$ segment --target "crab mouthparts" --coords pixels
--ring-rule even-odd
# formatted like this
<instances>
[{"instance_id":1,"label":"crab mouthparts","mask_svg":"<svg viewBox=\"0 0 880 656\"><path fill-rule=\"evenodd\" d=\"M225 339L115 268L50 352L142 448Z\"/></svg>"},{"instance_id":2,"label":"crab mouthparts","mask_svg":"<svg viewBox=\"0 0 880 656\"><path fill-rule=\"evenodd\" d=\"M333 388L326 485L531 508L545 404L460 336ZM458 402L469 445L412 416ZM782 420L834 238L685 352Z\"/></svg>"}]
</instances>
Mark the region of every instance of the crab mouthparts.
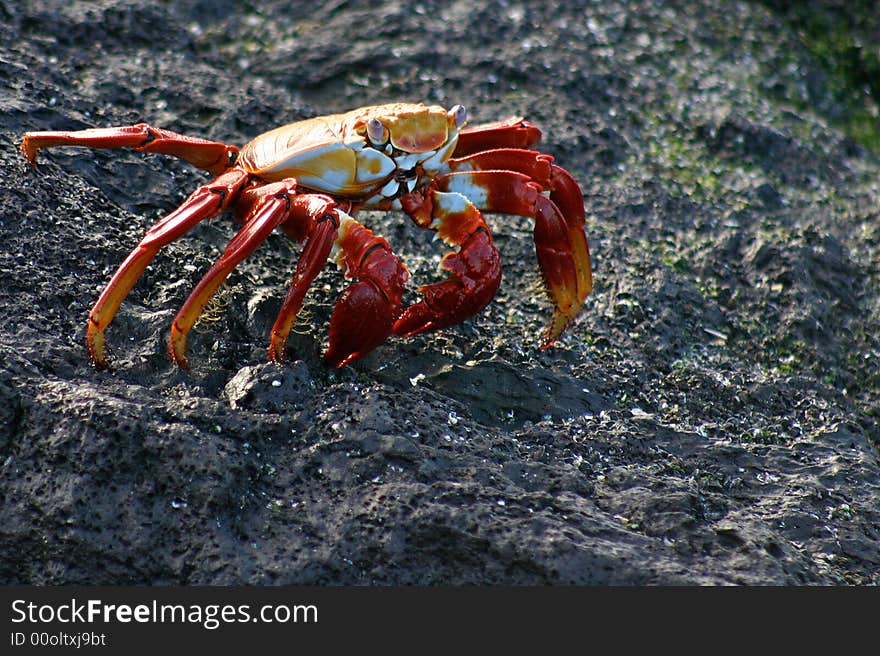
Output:
<instances>
[{"instance_id":1,"label":"crab mouthparts","mask_svg":"<svg viewBox=\"0 0 880 656\"><path fill-rule=\"evenodd\" d=\"M385 198L394 199L411 192L417 187L420 177L419 166L422 161L434 155L434 151L421 154L408 153L394 158L397 167L392 177L380 190L380 194Z\"/></svg>"},{"instance_id":2,"label":"crab mouthparts","mask_svg":"<svg viewBox=\"0 0 880 656\"><path fill-rule=\"evenodd\" d=\"M418 176L415 170L404 171L398 170L392 179L387 182L380 190L380 194L385 198L394 199L411 192L415 189L418 183Z\"/></svg>"}]
</instances>

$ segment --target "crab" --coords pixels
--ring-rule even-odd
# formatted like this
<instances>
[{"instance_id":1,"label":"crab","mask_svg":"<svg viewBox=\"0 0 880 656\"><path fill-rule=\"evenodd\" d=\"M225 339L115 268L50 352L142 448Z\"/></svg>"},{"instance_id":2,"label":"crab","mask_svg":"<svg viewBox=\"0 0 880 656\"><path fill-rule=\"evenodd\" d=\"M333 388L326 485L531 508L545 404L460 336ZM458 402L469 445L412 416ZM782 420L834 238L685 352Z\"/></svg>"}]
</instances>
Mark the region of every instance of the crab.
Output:
<instances>
[{"instance_id":1,"label":"crab","mask_svg":"<svg viewBox=\"0 0 880 656\"><path fill-rule=\"evenodd\" d=\"M538 265L554 311L540 347L550 347L582 307L593 285L582 192L570 173L555 164L553 157L531 149L541 138L540 130L520 117L468 127L466 108L397 103L358 108L346 113L305 119L268 131L241 147L183 135L146 124L67 131L27 132L20 149L34 167L40 150L52 146L120 147L175 156L213 175L177 208L150 228L116 271L89 313L85 339L92 363L99 368L106 368L105 331L128 293L159 250L205 220L230 209L241 227L192 292L172 321L167 354L178 366L187 367L187 335L229 273L277 228L303 246L289 289L271 331L268 358L277 361L284 359L286 342L308 289L328 259L333 259L351 282L340 295L330 317L329 344L323 356L328 366L341 367L372 351L392 334L404 337L457 324L481 311L496 295L502 276L500 257L483 211L532 217ZM455 249L440 261L447 278L418 288L421 299L403 309L408 271L386 241L354 218L361 210L401 211Z\"/></svg>"}]
</instances>

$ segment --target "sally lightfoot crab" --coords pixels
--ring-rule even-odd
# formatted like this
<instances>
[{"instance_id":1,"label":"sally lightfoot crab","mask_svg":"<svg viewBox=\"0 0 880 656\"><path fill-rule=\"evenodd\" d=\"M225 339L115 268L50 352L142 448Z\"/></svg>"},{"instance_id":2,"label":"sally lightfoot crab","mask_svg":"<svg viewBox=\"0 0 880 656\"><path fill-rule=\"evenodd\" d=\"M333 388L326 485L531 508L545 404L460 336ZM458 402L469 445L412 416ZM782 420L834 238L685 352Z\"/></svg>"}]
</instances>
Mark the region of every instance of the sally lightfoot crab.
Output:
<instances>
[{"instance_id":1,"label":"sally lightfoot crab","mask_svg":"<svg viewBox=\"0 0 880 656\"><path fill-rule=\"evenodd\" d=\"M541 131L519 117L468 128L466 109L399 103L359 108L347 113L303 120L266 132L241 148L192 137L145 125L25 134L20 148L33 165L41 149L54 146L121 147L176 156L216 176L194 191L179 207L153 226L119 267L89 313L86 340L91 359L97 367L107 367L104 333L121 303L160 248L185 234L198 223L230 209L242 227L187 299L172 322L168 354L179 366L187 367L187 334L227 275L276 228L305 243L288 292L271 332L268 359L282 360L287 338L310 285L330 257L353 282L342 292L331 315L326 363L339 368L374 349L393 333L402 337L453 325L481 311L495 295L501 280L501 261L482 211L521 215L533 218L537 259L554 312L541 347L549 347L581 309L592 285L582 192L571 175L549 156L530 149L540 140ZM456 250L445 255L440 266L449 274L445 280L420 287L421 300L403 309L403 294L409 273L385 240L353 218L359 210L403 210L417 225L431 230Z\"/></svg>"}]
</instances>

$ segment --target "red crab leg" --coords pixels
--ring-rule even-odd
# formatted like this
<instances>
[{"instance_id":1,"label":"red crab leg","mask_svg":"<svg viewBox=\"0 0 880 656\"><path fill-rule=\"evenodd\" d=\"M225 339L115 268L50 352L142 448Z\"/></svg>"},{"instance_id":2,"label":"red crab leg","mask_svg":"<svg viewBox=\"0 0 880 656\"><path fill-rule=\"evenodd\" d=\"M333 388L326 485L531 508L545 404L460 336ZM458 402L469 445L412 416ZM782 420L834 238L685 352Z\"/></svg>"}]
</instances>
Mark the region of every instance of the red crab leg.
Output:
<instances>
[{"instance_id":1,"label":"red crab leg","mask_svg":"<svg viewBox=\"0 0 880 656\"><path fill-rule=\"evenodd\" d=\"M550 190L550 198L558 206L566 220L572 227L584 225L585 219L583 196L579 186L569 172L553 163L554 157L536 151L511 148L499 148L473 154L465 157L450 159L447 164L450 170L463 172L470 171L499 170L515 171L527 175L533 182L537 182L545 190Z\"/></svg>"},{"instance_id":2,"label":"red crab leg","mask_svg":"<svg viewBox=\"0 0 880 656\"><path fill-rule=\"evenodd\" d=\"M335 245L338 249L337 262L342 269L346 278L358 278L340 296L332 313L329 330L329 347L323 356L329 366L341 367L369 352L387 339L402 308L402 296L408 273L405 267L391 250L387 242L347 215L343 219Z\"/></svg>"},{"instance_id":3,"label":"red crab leg","mask_svg":"<svg viewBox=\"0 0 880 656\"><path fill-rule=\"evenodd\" d=\"M172 323L168 351L170 358L183 369L189 366L186 351L188 333L199 317L212 296L235 267L255 250L269 235L273 230L290 217L292 207L296 201L295 193L296 183L292 180L287 180L266 187L256 198L238 233L231 239L221 257L202 278L178 312Z\"/></svg>"},{"instance_id":4,"label":"red crab leg","mask_svg":"<svg viewBox=\"0 0 880 656\"><path fill-rule=\"evenodd\" d=\"M546 189L551 188L551 171L553 167L554 157L537 151L514 148L496 148L461 157L452 158L446 162L449 170L462 172L488 170L508 170L523 173Z\"/></svg>"},{"instance_id":5,"label":"red crab leg","mask_svg":"<svg viewBox=\"0 0 880 656\"><path fill-rule=\"evenodd\" d=\"M35 165L38 151L46 147L61 146L80 146L94 148L130 147L138 151L165 154L175 156L215 175L222 173L234 162L238 148L221 143L187 136L141 123L133 126L85 129L78 131L59 131L29 132L24 135L21 150L31 163Z\"/></svg>"},{"instance_id":6,"label":"red crab leg","mask_svg":"<svg viewBox=\"0 0 880 656\"><path fill-rule=\"evenodd\" d=\"M296 237L306 235L308 240L302 254L290 289L273 327L268 357L273 360L282 359L286 340L309 286L321 269L334 245L340 249L339 264L344 268L346 277L358 277L358 281L346 289L338 300L330 321L330 344L324 358L329 365L340 367L365 354L387 338L394 320L399 315L407 273L384 239L373 237L372 233L335 206L337 201L322 195L293 195L296 186L292 180L246 191L242 195L242 205L251 204L251 209L243 227L230 242L221 258L207 273L181 308L172 324L168 355L180 366L187 367L186 346L187 335L211 297L233 269L267 238L273 229L281 225L289 235Z\"/></svg>"},{"instance_id":7,"label":"red crab leg","mask_svg":"<svg viewBox=\"0 0 880 656\"><path fill-rule=\"evenodd\" d=\"M333 245L337 237L340 224L346 215L336 207L337 203L329 197L316 194L297 196L291 206L290 216L281 227L292 239L301 240L304 234L307 241L297 264L291 285L272 328L268 356L271 361L283 361L286 342L303 302L306 292L327 261ZM261 186L260 191L267 188Z\"/></svg>"},{"instance_id":8,"label":"red crab leg","mask_svg":"<svg viewBox=\"0 0 880 656\"><path fill-rule=\"evenodd\" d=\"M500 284L501 276L500 258L489 229L480 211L470 200L458 193L445 193L429 188L423 193L411 193L401 198L403 210L419 225L436 230L439 237L449 244L460 246L460 250L444 256L441 267L451 273L443 282L419 287L423 299L408 308L394 326L394 332L399 335L408 336L458 323L483 309L494 297Z\"/></svg>"},{"instance_id":9,"label":"red crab leg","mask_svg":"<svg viewBox=\"0 0 880 656\"><path fill-rule=\"evenodd\" d=\"M506 147L513 148L528 148L540 141L541 133L538 128L519 117L512 117L505 120L465 127L460 131L456 148L452 157L461 157L481 151L490 149Z\"/></svg>"},{"instance_id":10,"label":"red crab leg","mask_svg":"<svg viewBox=\"0 0 880 656\"><path fill-rule=\"evenodd\" d=\"M583 227L584 217L582 197L579 189L569 174L556 166L552 167L554 190L549 198L542 194L542 186L524 174L513 171L479 171L451 173L437 178L434 183L441 190L460 193L472 199L480 208L489 211L529 216L535 219L534 235L537 257L547 291L556 308L541 348L549 347L578 313L593 286L589 250Z\"/></svg>"},{"instance_id":11,"label":"red crab leg","mask_svg":"<svg viewBox=\"0 0 880 656\"><path fill-rule=\"evenodd\" d=\"M249 176L244 170L233 169L207 184L200 187L187 198L182 205L151 228L119 267L91 310L88 322L86 341L90 356L96 367L105 368L108 364L104 352L105 330L115 315L122 301L128 294L148 264L163 246L179 238L202 220L213 217L225 209Z\"/></svg>"}]
</instances>

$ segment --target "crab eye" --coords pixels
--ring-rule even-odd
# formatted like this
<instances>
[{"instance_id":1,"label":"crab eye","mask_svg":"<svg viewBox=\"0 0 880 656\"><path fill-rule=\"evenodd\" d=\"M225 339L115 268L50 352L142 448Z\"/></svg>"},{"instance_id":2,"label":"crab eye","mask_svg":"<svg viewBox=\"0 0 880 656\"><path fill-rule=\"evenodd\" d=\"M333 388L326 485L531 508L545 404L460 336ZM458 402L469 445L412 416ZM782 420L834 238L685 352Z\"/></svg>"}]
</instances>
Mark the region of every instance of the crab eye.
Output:
<instances>
[{"instance_id":1,"label":"crab eye","mask_svg":"<svg viewBox=\"0 0 880 656\"><path fill-rule=\"evenodd\" d=\"M368 138L373 145L380 145L385 143L388 138L388 132L384 125L376 118L372 118L368 120L366 128Z\"/></svg>"},{"instance_id":2,"label":"crab eye","mask_svg":"<svg viewBox=\"0 0 880 656\"><path fill-rule=\"evenodd\" d=\"M456 105L450 109L449 113L454 119L457 127L462 127L466 123L468 118L467 111L465 107L461 105Z\"/></svg>"}]
</instances>

